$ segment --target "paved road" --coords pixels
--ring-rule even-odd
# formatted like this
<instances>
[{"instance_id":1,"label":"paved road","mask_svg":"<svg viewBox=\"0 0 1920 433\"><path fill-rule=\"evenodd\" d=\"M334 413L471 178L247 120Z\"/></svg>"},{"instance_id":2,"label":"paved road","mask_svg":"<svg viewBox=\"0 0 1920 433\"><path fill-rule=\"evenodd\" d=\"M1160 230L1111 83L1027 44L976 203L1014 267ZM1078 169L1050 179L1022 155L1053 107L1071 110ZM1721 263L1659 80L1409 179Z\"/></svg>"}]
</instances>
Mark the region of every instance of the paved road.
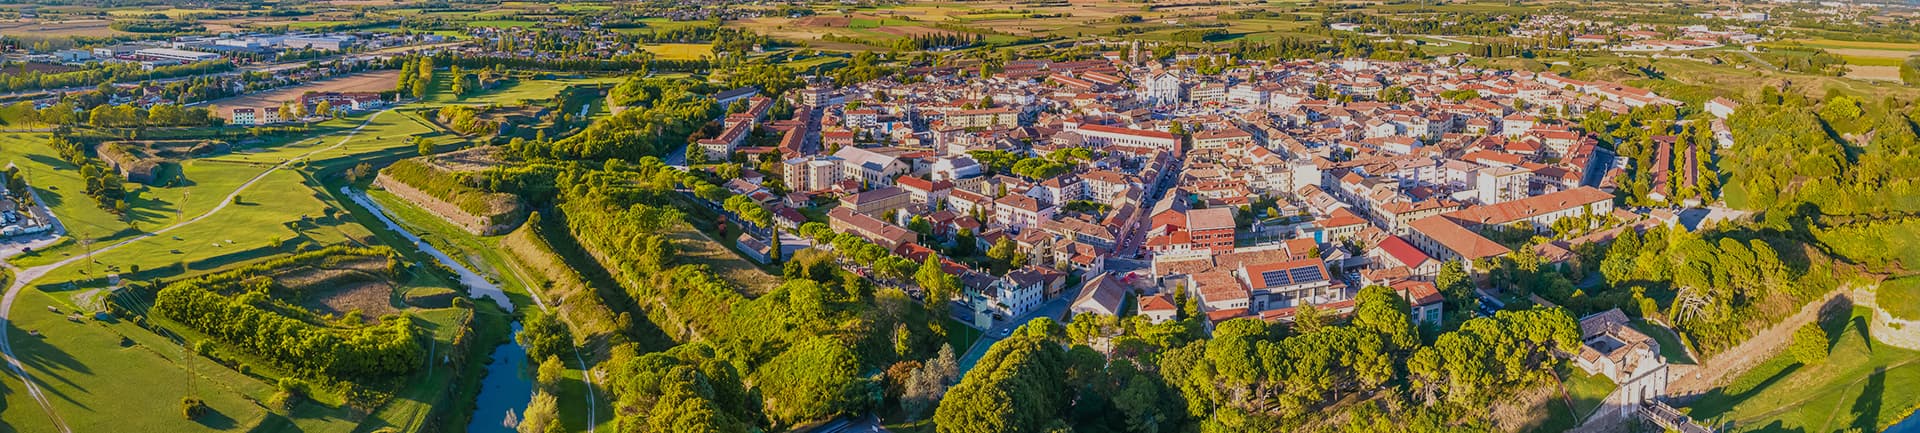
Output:
<instances>
[{"instance_id":1,"label":"paved road","mask_svg":"<svg viewBox=\"0 0 1920 433\"><path fill-rule=\"evenodd\" d=\"M489 298L506 311L514 311L514 307L502 288L472 270L465 264L455 259L401 226L391 219L389 211L362 192L343 186L341 192L357 203L369 210L390 229L405 238L421 251L429 255L458 274L461 283L469 288L472 298ZM595 429L595 394L589 384L586 395L589 417L587 423L590 433ZM584 375L590 375L590 370L579 347L574 346L576 361ZM549 307L535 290L526 287L528 293L542 312L549 312ZM585 383L591 383L591 377L586 377Z\"/></svg>"},{"instance_id":2,"label":"paved road","mask_svg":"<svg viewBox=\"0 0 1920 433\"><path fill-rule=\"evenodd\" d=\"M67 258L55 263L16 271L14 282L0 299L0 355L4 355L9 368L24 383L29 395L37 402L52 421L56 430L63 433L73 432L56 413L46 399L39 387L25 370L23 365L12 351L9 332L4 331L11 326L10 313L18 295L33 281L52 271L79 260L90 258L92 254ZM213 208L194 218L143 234L94 250L93 254L105 253L134 242L151 238L210 217L225 209L243 192L270 174L296 161L304 160L312 155L338 148L350 140L362 129L388 111L382 111L369 116L361 125L345 132L346 136L332 146L314 150L272 166L241 185Z\"/></svg>"}]
</instances>

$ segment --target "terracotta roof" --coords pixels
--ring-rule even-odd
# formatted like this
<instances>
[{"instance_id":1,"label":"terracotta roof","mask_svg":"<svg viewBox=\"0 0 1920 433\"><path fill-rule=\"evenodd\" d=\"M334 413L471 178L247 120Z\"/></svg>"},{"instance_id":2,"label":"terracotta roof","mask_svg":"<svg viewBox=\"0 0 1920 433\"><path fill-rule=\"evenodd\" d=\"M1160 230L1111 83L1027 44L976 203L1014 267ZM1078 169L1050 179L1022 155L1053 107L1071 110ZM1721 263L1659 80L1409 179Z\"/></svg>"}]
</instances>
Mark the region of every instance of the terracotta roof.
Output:
<instances>
[{"instance_id":1,"label":"terracotta roof","mask_svg":"<svg viewBox=\"0 0 1920 433\"><path fill-rule=\"evenodd\" d=\"M1196 209L1187 212L1188 230L1231 229L1235 227L1235 223L1232 208L1217 207L1216 208Z\"/></svg>"},{"instance_id":2,"label":"terracotta roof","mask_svg":"<svg viewBox=\"0 0 1920 433\"><path fill-rule=\"evenodd\" d=\"M1178 307L1174 305L1170 299L1164 294L1143 297L1139 309L1142 313L1149 312L1166 311L1168 312L1177 311Z\"/></svg>"},{"instance_id":3,"label":"terracotta roof","mask_svg":"<svg viewBox=\"0 0 1920 433\"><path fill-rule=\"evenodd\" d=\"M1444 216L1432 216L1412 221L1409 226L1412 230L1432 239L1443 247L1469 260L1497 256L1511 252L1507 248L1465 228Z\"/></svg>"},{"instance_id":4,"label":"terracotta roof","mask_svg":"<svg viewBox=\"0 0 1920 433\"><path fill-rule=\"evenodd\" d=\"M1445 216L1473 224L1502 225L1544 214L1612 200L1613 194L1591 187L1583 187L1489 205L1477 206L1444 214Z\"/></svg>"},{"instance_id":5,"label":"terracotta roof","mask_svg":"<svg viewBox=\"0 0 1920 433\"><path fill-rule=\"evenodd\" d=\"M1178 137L1173 134L1161 131L1153 130L1146 130L1095 124L1081 124L1076 129L1087 131L1116 134L1130 135L1147 138L1162 139L1175 139Z\"/></svg>"},{"instance_id":6,"label":"terracotta roof","mask_svg":"<svg viewBox=\"0 0 1920 433\"><path fill-rule=\"evenodd\" d=\"M1413 267L1419 266L1432 258L1398 236L1389 236L1377 246L1403 265Z\"/></svg>"},{"instance_id":7,"label":"terracotta roof","mask_svg":"<svg viewBox=\"0 0 1920 433\"><path fill-rule=\"evenodd\" d=\"M1393 283L1390 287L1398 292L1414 306L1423 306L1443 302L1444 298L1437 290L1433 283L1422 281L1404 280Z\"/></svg>"}]
</instances>

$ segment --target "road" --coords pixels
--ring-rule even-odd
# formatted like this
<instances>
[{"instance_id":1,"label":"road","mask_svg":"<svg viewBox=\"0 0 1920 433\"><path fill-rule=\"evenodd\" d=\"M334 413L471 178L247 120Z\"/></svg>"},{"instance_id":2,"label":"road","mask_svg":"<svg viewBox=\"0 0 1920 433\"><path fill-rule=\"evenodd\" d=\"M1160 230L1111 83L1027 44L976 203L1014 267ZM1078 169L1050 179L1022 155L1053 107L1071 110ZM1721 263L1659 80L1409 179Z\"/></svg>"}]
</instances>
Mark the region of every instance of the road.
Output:
<instances>
[{"instance_id":1,"label":"road","mask_svg":"<svg viewBox=\"0 0 1920 433\"><path fill-rule=\"evenodd\" d=\"M1008 321L1003 321L986 330L980 339L975 342L959 359L959 366L962 377L979 361L993 344L1000 340L999 333L1013 330L1038 317L1050 317L1058 321L1064 317L1073 301L1079 295L1080 287L1063 289L1060 296L1048 301L1027 314Z\"/></svg>"},{"instance_id":2,"label":"road","mask_svg":"<svg viewBox=\"0 0 1920 433\"><path fill-rule=\"evenodd\" d=\"M24 269L15 268L15 280L0 300L0 354L5 357L9 368L24 383L29 395L38 403L54 424L56 430L63 433L73 433L53 409L38 386L24 368L18 357L14 356L11 345L10 332L5 331L11 327L11 309L22 290L35 280L66 265L139 241L158 236L178 228L204 220L227 208L243 192L277 170L316 154L341 147L372 121L391 110L386 110L371 115L359 126L344 132L346 136L331 146L315 150L278 163L243 183L211 209L191 219L149 232L94 250L92 254L72 257L50 264Z\"/></svg>"},{"instance_id":3,"label":"road","mask_svg":"<svg viewBox=\"0 0 1920 433\"><path fill-rule=\"evenodd\" d=\"M343 186L341 192L359 205L369 210L392 231L401 235L421 251L433 257L442 264L455 271L463 285L467 286L473 298L490 298L505 311L512 312L514 307L502 288L483 276L471 270L468 266L423 240L417 235L402 227L392 220L389 211L362 192ZM595 424L595 395L590 384L586 389L589 433L593 432ZM579 347L575 345L574 350L579 367L587 379L582 382L591 384L590 370ZM529 287L527 292L542 312L550 312L549 307L537 293Z\"/></svg>"}]
</instances>

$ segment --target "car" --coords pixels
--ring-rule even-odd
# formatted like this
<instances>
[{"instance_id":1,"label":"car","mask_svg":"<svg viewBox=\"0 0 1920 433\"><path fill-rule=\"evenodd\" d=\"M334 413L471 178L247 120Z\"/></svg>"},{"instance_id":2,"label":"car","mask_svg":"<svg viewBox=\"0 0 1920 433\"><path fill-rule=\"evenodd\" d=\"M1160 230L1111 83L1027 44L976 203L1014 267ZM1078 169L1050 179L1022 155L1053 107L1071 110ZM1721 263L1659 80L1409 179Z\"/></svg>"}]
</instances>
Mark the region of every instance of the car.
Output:
<instances>
[{"instance_id":1,"label":"car","mask_svg":"<svg viewBox=\"0 0 1920 433\"><path fill-rule=\"evenodd\" d=\"M1013 329L1011 328L1006 328L994 334L998 338L1007 338L1011 336Z\"/></svg>"}]
</instances>

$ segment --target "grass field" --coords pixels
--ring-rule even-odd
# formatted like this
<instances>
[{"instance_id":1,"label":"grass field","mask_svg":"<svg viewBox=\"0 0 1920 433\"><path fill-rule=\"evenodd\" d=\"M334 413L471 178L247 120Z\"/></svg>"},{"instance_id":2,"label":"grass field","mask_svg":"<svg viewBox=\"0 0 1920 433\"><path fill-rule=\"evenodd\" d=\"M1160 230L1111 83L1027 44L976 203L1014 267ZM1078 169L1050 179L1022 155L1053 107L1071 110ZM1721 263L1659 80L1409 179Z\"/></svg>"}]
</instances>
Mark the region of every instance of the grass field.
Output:
<instances>
[{"instance_id":1,"label":"grass field","mask_svg":"<svg viewBox=\"0 0 1920 433\"><path fill-rule=\"evenodd\" d=\"M520 20L478 20L465 23L467 27L483 27L506 28L518 28L531 27L540 24L534 21Z\"/></svg>"},{"instance_id":2,"label":"grass field","mask_svg":"<svg viewBox=\"0 0 1920 433\"><path fill-rule=\"evenodd\" d=\"M125 321L69 321L63 315L45 311L50 306L71 312L83 300L99 296L97 276L115 268L135 280L179 275L178 262L188 275L223 269L283 252L268 245L272 239L308 241L321 244L395 242L393 235L372 231L356 218L326 218L325 212L339 203L308 172L328 172L366 159L413 152L405 136L436 133L429 126L401 113L382 113L351 139L330 135L189 162L184 170L195 192L184 206L188 217L205 212L240 184L278 162L310 154L311 159L267 175L240 196L242 200L210 218L98 255L95 264L76 263L51 272L20 296L11 337L32 375L47 392L56 412L76 431L173 431L344 432L394 426L410 432L447 413L448 399L470 398L478 390L456 381L449 367L432 367L395 385L395 399L365 416L334 407L340 399L334 390L316 396L322 404L304 404L282 414L257 405L275 391L265 381L245 377L238 371L192 355L180 345ZM38 406L28 399L15 399L0 407L1 431L43 431L52 426ZM448 346L468 310L457 309L415 310L415 316L443 349ZM21 161L45 161L52 150L37 140L7 137L22 144L0 147ZM217 414L194 422L178 416L180 398L188 396L204 399ZM71 243L15 262L29 267L84 252ZM103 218L69 202L54 206L71 225ZM358 125L373 114L322 122L320 135ZM78 190L51 175L34 186L53 192ZM418 273L413 287L447 287L447 283L431 273ZM135 209L152 209L164 219L142 227L149 230L172 222L173 213L156 204ZM226 356L251 364L252 373L273 377L273 369L235 353ZM0 384L8 393L22 390L16 378L8 375ZM26 330L40 331L45 337L28 336Z\"/></svg>"},{"instance_id":3,"label":"grass field","mask_svg":"<svg viewBox=\"0 0 1920 433\"><path fill-rule=\"evenodd\" d=\"M1691 415L1711 425L1725 425L1724 431L1793 431L1826 432L1856 427L1863 431L1876 431L1908 415L1920 400L1920 394L1912 391L1920 388L1920 353L1882 344L1871 339L1866 328L1871 310L1856 307L1850 315L1828 318L1821 323L1832 338L1831 354L1825 364L1802 365L1785 355L1778 356L1743 374L1723 389L1710 393L1691 405Z\"/></svg>"},{"instance_id":4,"label":"grass field","mask_svg":"<svg viewBox=\"0 0 1920 433\"><path fill-rule=\"evenodd\" d=\"M694 60L712 56L712 46L707 44L688 44L669 43L665 44L652 44L642 47L647 51L654 54L658 58L664 60Z\"/></svg>"},{"instance_id":5,"label":"grass field","mask_svg":"<svg viewBox=\"0 0 1920 433\"><path fill-rule=\"evenodd\" d=\"M1671 364L1695 364L1694 360L1688 355L1686 350L1672 332L1658 325L1647 322L1643 319L1635 319L1629 324L1635 329L1654 338L1661 348L1660 353Z\"/></svg>"}]
</instances>

